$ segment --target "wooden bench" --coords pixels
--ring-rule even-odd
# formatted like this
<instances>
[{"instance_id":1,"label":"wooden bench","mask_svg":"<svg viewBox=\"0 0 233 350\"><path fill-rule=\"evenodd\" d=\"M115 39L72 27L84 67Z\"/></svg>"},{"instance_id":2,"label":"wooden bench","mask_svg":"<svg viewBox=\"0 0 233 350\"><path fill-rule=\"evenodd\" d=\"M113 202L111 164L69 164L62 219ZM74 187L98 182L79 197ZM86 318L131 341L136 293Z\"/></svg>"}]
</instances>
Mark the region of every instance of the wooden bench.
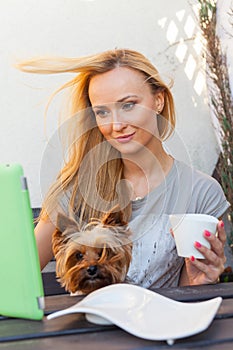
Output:
<instances>
[{"instance_id":1,"label":"wooden bench","mask_svg":"<svg viewBox=\"0 0 233 350\"><path fill-rule=\"evenodd\" d=\"M56 262L53 258L44 269L42 272L42 276L44 288L44 292L46 296L54 295L67 294L67 293L64 288L62 288L56 278L55 267ZM227 275L223 273L220 277L220 282L232 282L233 280L233 274L229 274ZM40 212L40 208L33 208L33 215L34 219L38 218ZM228 260L232 261L232 255L229 251L229 246L226 246L226 252L225 252L228 258Z\"/></svg>"}]
</instances>

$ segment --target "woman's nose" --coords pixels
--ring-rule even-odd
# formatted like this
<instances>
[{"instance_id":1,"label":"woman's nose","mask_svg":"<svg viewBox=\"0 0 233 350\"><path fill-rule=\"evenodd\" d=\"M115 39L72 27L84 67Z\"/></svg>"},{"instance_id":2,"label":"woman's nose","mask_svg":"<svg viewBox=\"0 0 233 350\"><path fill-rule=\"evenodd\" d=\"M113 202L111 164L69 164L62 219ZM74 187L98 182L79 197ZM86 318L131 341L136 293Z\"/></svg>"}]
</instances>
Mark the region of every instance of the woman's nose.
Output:
<instances>
[{"instance_id":1,"label":"woman's nose","mask_svg":"<svg viewBox=\"0 0 233 350\"><path fill-rule=\"evenodd\" d=\"M121 122L117 122L113 121L112 125L112 129L115 131L118 131L123 130L121 129L125 127L125 124Z\"/></svg>"},{"instance_id":2,"label":"woman's nose","mask_svg":"<svg viewBox=\"0 0 233 350\"><path fill-rule=\"evenodd\" d=\"M124 122L119 114L120 113L115 112L114 114L113 112L112 121L112 127L114 131L119 131L126 126L125 122Z\"/></svg>"}]
</instances>

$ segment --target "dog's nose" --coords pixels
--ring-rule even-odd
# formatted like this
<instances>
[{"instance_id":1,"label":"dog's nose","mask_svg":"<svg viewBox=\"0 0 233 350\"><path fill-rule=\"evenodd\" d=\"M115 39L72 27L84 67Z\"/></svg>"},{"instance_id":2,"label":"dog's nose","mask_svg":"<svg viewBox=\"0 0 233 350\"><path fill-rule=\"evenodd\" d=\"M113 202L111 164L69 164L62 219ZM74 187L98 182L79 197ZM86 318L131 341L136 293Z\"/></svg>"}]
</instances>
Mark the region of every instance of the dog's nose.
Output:
<instances>
[{"instance_id":1,"label":"dog's nose","mask_svg":"<svg viewBox=\"0 0 233 350\"><path fill-rule=\"evenodd\" d=\"M97 270L97 266L96 265L92 265L88 267L87 270L88 274L92 276L96 274Z\"/></svg>"}]
</instances>

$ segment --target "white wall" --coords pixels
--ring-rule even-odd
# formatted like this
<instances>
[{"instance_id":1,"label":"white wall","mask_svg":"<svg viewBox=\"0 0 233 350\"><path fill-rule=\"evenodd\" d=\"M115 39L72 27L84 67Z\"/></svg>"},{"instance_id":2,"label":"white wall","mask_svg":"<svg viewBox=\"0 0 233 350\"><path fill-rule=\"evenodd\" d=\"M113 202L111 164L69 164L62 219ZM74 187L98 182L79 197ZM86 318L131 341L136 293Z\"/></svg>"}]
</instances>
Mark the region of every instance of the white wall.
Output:
<instances>
[{"instance_id":1,"label":"white wall","mask_svg":"<svg viewBox=\"0 0 233 350\"><path fill-rule=\"evenodd\" d=\"M0 0L0 65L1 69L0 90L0 162L18 162L22 164L29 181L32 207L41 206L41 195L40 174L42 161L45 157L45 149L48 150L47 142L57 125L59 103L54 103L49 112L47 136L44 131L44 111L49 95L71 76L41 76L26 74L18 71L12 66L16 61L38 55L80 56L118 47L125 47L141 51L154 63L165 78L173 78L175 83L172 91L175 97L178 121L176 137L167 144L169 151L179 158L189 161L198 168L208 173L212 173L218 156L218 148L207 103L204 68L202 58L199 33L194 12L189 1L182 0L57 0ZM48 172L46 177L43 169L43 178L51 176L51 169L60 163L48 156L46 168Z\"/></svg>"}]
</instances>

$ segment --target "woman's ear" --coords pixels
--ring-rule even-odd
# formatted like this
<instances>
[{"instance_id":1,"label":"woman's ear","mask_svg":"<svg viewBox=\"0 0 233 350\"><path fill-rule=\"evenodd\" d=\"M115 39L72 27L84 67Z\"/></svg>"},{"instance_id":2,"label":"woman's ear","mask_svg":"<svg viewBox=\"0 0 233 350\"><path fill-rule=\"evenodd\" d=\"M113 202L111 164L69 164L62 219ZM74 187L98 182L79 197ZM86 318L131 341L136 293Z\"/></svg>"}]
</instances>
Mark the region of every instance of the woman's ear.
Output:
<instances>
[{"instance_id":1,"label":"woman's ear","mask_svg":"<svg viewBox=\"0 0 233 350\"><path fill-rule=\"evenodd\" d=\"M162 90L161 92L157 92L155 95L155 101L154 108L156 113L159 114L161 113L164 107L164 93Z\"/></svg>"}]
</instances>

